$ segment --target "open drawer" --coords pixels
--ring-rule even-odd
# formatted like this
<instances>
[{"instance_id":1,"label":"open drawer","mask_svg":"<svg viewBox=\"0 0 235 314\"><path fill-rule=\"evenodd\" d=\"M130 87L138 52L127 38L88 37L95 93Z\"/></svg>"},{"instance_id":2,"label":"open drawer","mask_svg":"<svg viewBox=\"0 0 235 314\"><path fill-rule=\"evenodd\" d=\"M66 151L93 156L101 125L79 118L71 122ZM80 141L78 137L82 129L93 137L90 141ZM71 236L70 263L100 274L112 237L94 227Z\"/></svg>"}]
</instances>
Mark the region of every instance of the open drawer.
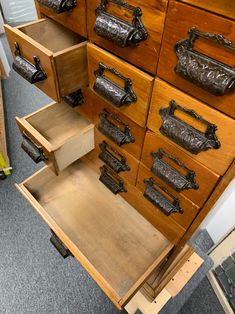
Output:
<instances>
[{"instance_id":1,"label":"open drawer","mask_svg":"<svg viewBox=\"0 0 235 314\"><path fill-rule=\"evenodd\" d=\"M58 102L61 97L68 95L76 91L82 87L88 84L86 47L86 41L84 38L50 19L42 19L35 22L19 26L15 28L5 24L5 29L8 40L14 58L13 69L25 79L39 88L50 97Z\"/></svg>"},{"instance_id":2,"label":"open drawer","mask_svg":"<svg viewBox=\"0 0 235 314\"><path fill-rule=\"evenodd\" d=\"M118 308L124 306L131 297L140 287L169 253L173 245L154 227L130 205L118 195L113 195L98 179L98 175L82 161L77 161L57 176L47 167L45 167L16 187L37 211L54 232L94 279Z\"/></svg>"},{"instance_id":3,"label":"open drawer","mask_svg":"<svg viewBox=\"0 0 235 314\"><path fill-rule=\"evenodd\" d=\"M85 118L71 108L65 102L57 103L53 102L39 110L22 118L16 117L16 120L23 137L22 147L36 163L43 161L47 163L56 174L57 174L69 165L95 148L94 139L94 125L92 124Z\"/></svg>"}]
</instances>

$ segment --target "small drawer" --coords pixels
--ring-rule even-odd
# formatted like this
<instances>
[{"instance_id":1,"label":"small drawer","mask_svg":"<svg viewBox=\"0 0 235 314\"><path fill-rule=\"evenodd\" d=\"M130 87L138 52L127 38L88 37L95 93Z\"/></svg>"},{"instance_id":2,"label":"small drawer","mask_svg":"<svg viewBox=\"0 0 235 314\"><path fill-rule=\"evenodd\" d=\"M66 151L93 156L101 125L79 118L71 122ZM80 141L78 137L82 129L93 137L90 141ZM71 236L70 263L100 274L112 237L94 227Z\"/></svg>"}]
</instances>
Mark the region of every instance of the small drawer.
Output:
<instances>
[{"instance_id":1,"label":"small drawer","mask_svg":"<svg viewBox=\"0 0 235 314\"><path fill-rule=\"evenodd\" d=\"M102 49L92 44L88 44L87 48L88 50L88 65L89 85L92 90L105 100L112 104L115 108L138 124L143 127L145 126L152 92L154 78L150 76Z\"/></svg>"},{"instance_id":2,"label":"small drawer","mask_svg":"<svg viewBox=\"0 0 235 314\"><path fill-rule=\"evenodd\" d=\"M52 103L33 113L22 118L16 118L16 120L23 137L22 147L27 154L37 163L44 160L51 168L57 174L75 161L91 151L95 147L94 140L94 125L71 108L66 103L60 102L62 103Z\"/></svg>"},{"instance_id":3,"label":"small drawer","mask_svg":"<svg viewBox=\"0 0 235 314\"><path fill-rule=\"evenodd\" d=\"M235 118L235 106L230 105L235 102L235 21L230 20L185 4L174 1L171 1L169 6L158 67L158 76L190 94L232 117ZM215 3L219 1L212 1Z\"/></svg>"},{"instance_id":4,"label":"small drawer","mask_svg":"<svg viewBox=\"0 0 235 314\"><path fill-rule=\"evenodd\" d=\"M105 136L96 129L95 130L95 150L93 150L84 157L96 165L97 170L104 164L118 174L122 178L134 185L136 184L137 174L138 173L139 161L123 149L115 144Z\"/></svg>"},{"instance_id":5,"label":"small drawer","mask_svg":"<svg viewBox=\"0 0 235 314\"><path fill-rule=\"evenodd\" d=\"M110 105L106 102L100 97L93 93L90 104L91 103L93 108L94 122L100 132L108 138L114 143L118 146L122 148L139 160L141 155L142 148L145 134L145 129L141 127L125 116L121 113L116 110Z\"/></svg>"},{"instance_id":6,"label":"small drawer","mask_svg":"<svg viewBox=\"0 0 235 314\"><path fill-rule=\"evenodd\" d=\"M148 121L148 128L157 133L161 133L168 140L193 158L207 167L219 175L223 175L233 160L235 155L235 148L233 144L235 141L235 124L234 120L182 92L162 81L157 79L155 83Z\"/></svg>"},{"instance_id":7,"label":"small drawer","mask_svg":"<svg viewBox=\"0 0 235 314\"><path fill-rule=\"evenodd\" d=\"M220 176L215 173L192 158L179 149L169 141L165 139L162 135L148 131L146 134L141 161L147 167L149 171L151 170L153 177L157 176L170 191L175 191L183 195L197 205L201 207L207 199L215 186Z\"/></svg>"},{"instance_id":8,"label":"small drawer","mask_svg":"<svg viewBox=\"0 0 235 314\"><path fill-rule=\"evenodd\" d=\"M187 229L190 225L198 213L199 207L193 203L183 195L176 192L164 183L156 176L153 179L153 175L151 171L141 163L140 164L137 182L137 188L143 193L143 197L146 199L150 206L158 212L159 211L165 216L172 219L184 228Z\"/></svg>"},{"instance_id":9,"label":"small drawer","mask_svg":"<svg viewBox=\"0 0 235 314\"><path fill-rule=\"evenodd\" d=\"M157 65L163 30L168 0L149 0L151 1L139 0L118 1L110 0L94 0L92 1L87 1L88 17L88 34L91 41L125 59L135 65L151 73L155 74Z\"/></svg>"},{"instance_id":10,"label":"small drawer","mask_svg":"<svg viewBox=\"0 0 235 314\"><path fill-rule=\"evenodd\" d=\"M56 101L60 101L60 97L66 96L78 90L83 86L88 84L87 64L86 41L84 38L76 34L50 19L41 19L41 20L14 28L5 24L6 33L11 50L14 57L13 67L17 73L32 84L34 84L50 97Z\"/></svg>"},{"instance_id":11,"label":"small drawer","mask_svg":"<svg viewBox=\"0 0 235 314\"><path fill-rule=\"evenodd\" d=\"M217 1L211 0L206 0L208 1L200 0L180 0L180 1L193 5L212 12L216 13L235 20L235 2L230 0L215 0Z\"/></svg>"},{"instance_id":12,"label":"small drawer","mask_svg":"<svg viewBox=\"0 0 235 314\"><path fill-rule=\"evenodd\" d=\"M72 0L35 0L35 4L39 17L43 17L43 15L47 16L75 32L87 38L86 14L86 0L78 0L80 1Z\"/></svg>"}]
</instances>

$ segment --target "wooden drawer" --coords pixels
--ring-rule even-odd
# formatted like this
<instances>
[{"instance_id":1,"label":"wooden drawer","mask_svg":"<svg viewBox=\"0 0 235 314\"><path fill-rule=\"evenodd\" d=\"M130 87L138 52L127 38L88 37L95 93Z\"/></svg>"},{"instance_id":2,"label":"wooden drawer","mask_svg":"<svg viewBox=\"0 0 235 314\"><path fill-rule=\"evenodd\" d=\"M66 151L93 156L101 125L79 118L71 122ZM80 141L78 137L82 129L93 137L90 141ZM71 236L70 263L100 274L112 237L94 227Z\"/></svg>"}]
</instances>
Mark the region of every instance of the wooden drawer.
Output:
<instances>
[{"instance_id":1,"label":"wooden drawer","mask_svg":"<svg viewBox=\"0 0 235 314\"><path fill-rule=\"evenodd\" d=\"M35 4L39 17L43 17L43 15L47 16L75 32L87 38L86 14L86 0L73 1L69 2L73 4L62 8L61 3L65 1L61 0L59 1L57 0L35 0ZM56 3L56 5L53 4Z\"/></svg>"},{"instance_id":2,"label":"wooden drawer","mask_svg":"<svg viewBox=\"0 0 235 314\"><path fill-rule=\"evenodd\" d=\"M156 176L162 180L170 191L176 191L186 197L200 207L202 206L209 196L216 184L220 176L218 175L179 149L169 141L164 139L163 135L148 131L145 138L142 156L141 160L148 170L152 169L152 177Z\"/></svg>"},{"instance_id":3,"label":"wooden drawer","mask_svg":"<svg viewBox=\"0 0 235 314\"><path fill-rule=\"evenodd\" d=\"M145 134L145 129L141 127L125 116L119 112L106 102L100 97L93 93L90 102L92 106L94 118L94 122L97 127L100 131L102 133L112 140L116 144L124 149L129 153L139 160L141 155L142 148Z\"/></svg>"},{"instance_id":4,"label":"wooden drawer","mask_svg":"<svg viewBox=\"0 0 235 314\"><path fill-rule=\"evenodd\" d=\"M94 125L89 122L88 120L77 113L65 103L56 103L54 102L33 113L22 118L16 118L16 120L20 130L23 134L23 138L22 147L29 156L37 163L44 160L51 168L57 174L69 165L95 148L94 139Z\"/></svg>"},{"instance_id":5,"label":"wooden drawer","mask_svg":"<svg viewBox=\"0 0 235 314\"><path fill-rule=\"evenodd\" d=\"M235 117L235 107L230 105L235 101L235 72L234 68L235 54L234 46L235 44L235 22L179 2L172 1L170 4L165 27L158 69L158 76L190 94L232 117ZM190 36L188 33L191 28ZM220 36L212 36L218 34ZM226 37L224 39L220 35Z\"/></svg>"},{"instance_id":6,"label":"wooden drawer","mask_svg":"<svg viewBox=\"0 0 235 314\"><path fill-rule=\"evenodd\" d=\"M123 61L102 49L92 44L88 44L87 48L88 50L88 65L89 85L98 95L111 104L118 110L138 124L143 127L145 126L152 92L153 78L136 68Z\"/></svg>"},{"instance_id":7,"label":"wooden drawer","mask_svg":"<svg viewBox=\"0 0 235 314\"><path fill-rule=\"evenodd\" d=\"M76 91L82 87L88 84L87 64L86 45L87 43L84 38L76 34L57 23L49 19L44 19L24 25L14 28L5 24L6 33L13 56L15 56L13 67L21 76L31 83L34 84L50 97L56 101L60 101L60 97L68 95ZM40 61L40 66L35 66L34 56L38 57ZM15 43L18 44L19 50L16 52Z\"/></svg>"},{"instance_id":8,"label":"wooden drawer","mask_svg":"<svg viewBox=\"0 0 235 314\"><path fill-rule=\"evenodd\" d=\"M97 170L104 164L110 168L115 172L119 174L119 176L134 185L136 184L137 174L138 173L139 161L123 149L116 145L105 136L101 133L95 128L95 149L86 155L86 159L87 158L96 165Z\"/></svg>"},{"instance_id":9,"label":"wooden drawer","mask_svg":"<svg viewBox=\"0 0 235 314\"><path fill-rule=\"evenodd\" d=\"M190 4L212 12L217 13L226 17L233 19L235 19L235 2L230 0L216 0L218 1L210 0L205 1L203 0L180 0L183 2Z\"/></svg>"},{"instance_id":10,"label":"wooden drawer","mask_svg":"<svg viewBox=\"0 0 235 314\"><path fill-rule=\"evenodd\" d=\"M147 1L141 0L127 0L128 4L129 10L122 5L114 4L113 0L104 1L104 0L87 1L88 17L88 29L89 39L94 42L148 72L155 74L157 65L163 30L168 0L151 0ZM140 25L140 31L137 33L133 25L133 9L138 7L141 9L142 15L140 18L142 20L138 22L138 16L136 19L136 25ZM144 29L141 28L142 22L144 26ZM104 10L101 7L103 2ZM132 42L136 42L138 44L133 44ZM138 10L135 11L138 15ZM142 39L147 37L147 39L142 40Z\"/></svg>"},{"instance_id":11,"label":"wooden drawer","mask_svg":"<svg viewBox=\"0 0 235 314\"><path fill-rule=\"evenodd\" d=\"M161 80L157 79L155 83L148 121L148 128L155 132L161 132L165 138L167 138L179 148L204 165L219 175L223 175L235 157L235 148L233 144L235 141L235 124L234 120L215 110L197 100L174 88ZM208 130L208 135L205 134L207 128Z\"/></svg>"},{"instance_id":12,"label":"wooden drawer","mask_svg":"<svg viewBox=\"0 0 235 314\"><path fill-rule=\"evenodd\" d=\"M159 178L155 176L153 180L153 175L151 171L141 163L140 164L137 182L137 187L143 194L149 204L150 207L160 212L168 218L172 218L176 222L184 228L187 229L190 225L197 214L199 210L199 207L193 203L183 195L176 192L168 186L162 182Z\"/></svg>"},{"instance_id":13,"label":"wooden drawer","mask_svg":"<svg viewBox=\"0 0 235 314\"><path fill-rule=\"evenodd\" d=\"M168 254L173 246L164 236L130 205L118 195L113 195L98 179L98 175L81 161L77 161L57 176L47 167L44 168L17 186L19 190L49 226L114 303L119 308L126 303L164 259Z\"/></svg>"}]
</instances>

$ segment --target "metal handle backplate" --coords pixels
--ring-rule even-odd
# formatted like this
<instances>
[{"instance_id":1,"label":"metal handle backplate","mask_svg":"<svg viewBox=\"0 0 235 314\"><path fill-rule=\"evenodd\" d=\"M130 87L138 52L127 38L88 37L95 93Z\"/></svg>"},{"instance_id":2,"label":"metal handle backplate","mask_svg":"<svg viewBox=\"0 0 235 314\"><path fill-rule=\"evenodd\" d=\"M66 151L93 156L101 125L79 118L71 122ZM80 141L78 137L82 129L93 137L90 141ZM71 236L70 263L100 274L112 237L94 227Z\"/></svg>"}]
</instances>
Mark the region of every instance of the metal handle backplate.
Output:
<instances>
[{"instance_id":1,"label":"metal handle backplate","mask_svg":"<svg viewBox=\"0 0 235 314\"><path fill-rule=\"evenodd\" d=\"M64 259L70 256L74 257L73 256L72 254L63 243L51 229L52 235L50 239L51 244L54 246L59 253Z\"/></svg>"},{"instance_id":2,"label":"metal handle backplate","mask_svg":"<svg viewBox=\"0 0 235 314\"><path fill-rule=\"evenodd\" d=\"M43 148L35 143L26 133L27 132L23 132L22 137L23 135L23 140L21 146L22 148L36 164L42 161L47 161L48 159L46 155L44 154L43 149Z\"/></svg>"},{"instance_id":3,"label":"metal handle backplate","mask_svg":"<svg viewBox=\"0 0 235 314\"><path fill-rule=\"evenodd\" d=\"M77 91L63 97L63 100L69 105L73 108L77 106L80 106L84 104L84 97L81 89L77 90Z\"/></svg>"},{"instance_id":4,"label":"metal handle backplate","mask_svg":"<svg viewBox=\"0 0 235 314\"><path fill-rule=\"evenodd\" d=\"M127 192L127 191L124 185L124 182L120 180L120 179L116 177L115 173L111 172L106 166L102 166L100 169L101 173L99 180L115 195L122 192Z\"/></svg>"},{"instance_id":5,"label":"metal handle backplate","mask_svg":"<svg viewBox=\"0 0 235 314\"><path fill-rule=\"evenodd\" d=\"M37 0L37 1L39 4L44 6L52 10L53 11L58 14L61 13L72 10L77 5L77 1L75 0Z\"/></svg>"}]
</instances>

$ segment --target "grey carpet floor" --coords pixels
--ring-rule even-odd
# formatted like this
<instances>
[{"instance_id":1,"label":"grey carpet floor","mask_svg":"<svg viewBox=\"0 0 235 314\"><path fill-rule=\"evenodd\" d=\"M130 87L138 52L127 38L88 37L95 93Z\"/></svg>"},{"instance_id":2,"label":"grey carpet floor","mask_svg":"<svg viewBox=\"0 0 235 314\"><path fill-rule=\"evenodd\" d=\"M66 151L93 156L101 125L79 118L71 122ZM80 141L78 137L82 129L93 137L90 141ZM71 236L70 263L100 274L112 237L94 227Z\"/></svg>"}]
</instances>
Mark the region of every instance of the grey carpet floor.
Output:
<instances>
[{"instance_id":1,"label":"grey carpet floor","mask_svg":"<svg viewBox=\"0 0 235 314\"><path fill-rule=\"evenodd\" d=\"M4 181L0 181L0 313L13 314L61 314L65 313L74 314L90 314L94 313L103 314L119 313L106 296L75 259L71 258L63 260L49 242L50 232L46 225L33 209L16 190L14 184L20 182L35 172L41 166L35 166L31 160L20 148L21 138L16 125L14 117L19 116L21 117L52 101L37 89L26 82L13 72L11 72L10 78L3 83L3 88L8 142L8 146L14 173ZM219 304L206 278L196 290L181 310L180 314L191 313L195 314L212 313L223 313ZM9 53L5 38L2 39L9 55Z\"/></svg>"}]
</instances>

